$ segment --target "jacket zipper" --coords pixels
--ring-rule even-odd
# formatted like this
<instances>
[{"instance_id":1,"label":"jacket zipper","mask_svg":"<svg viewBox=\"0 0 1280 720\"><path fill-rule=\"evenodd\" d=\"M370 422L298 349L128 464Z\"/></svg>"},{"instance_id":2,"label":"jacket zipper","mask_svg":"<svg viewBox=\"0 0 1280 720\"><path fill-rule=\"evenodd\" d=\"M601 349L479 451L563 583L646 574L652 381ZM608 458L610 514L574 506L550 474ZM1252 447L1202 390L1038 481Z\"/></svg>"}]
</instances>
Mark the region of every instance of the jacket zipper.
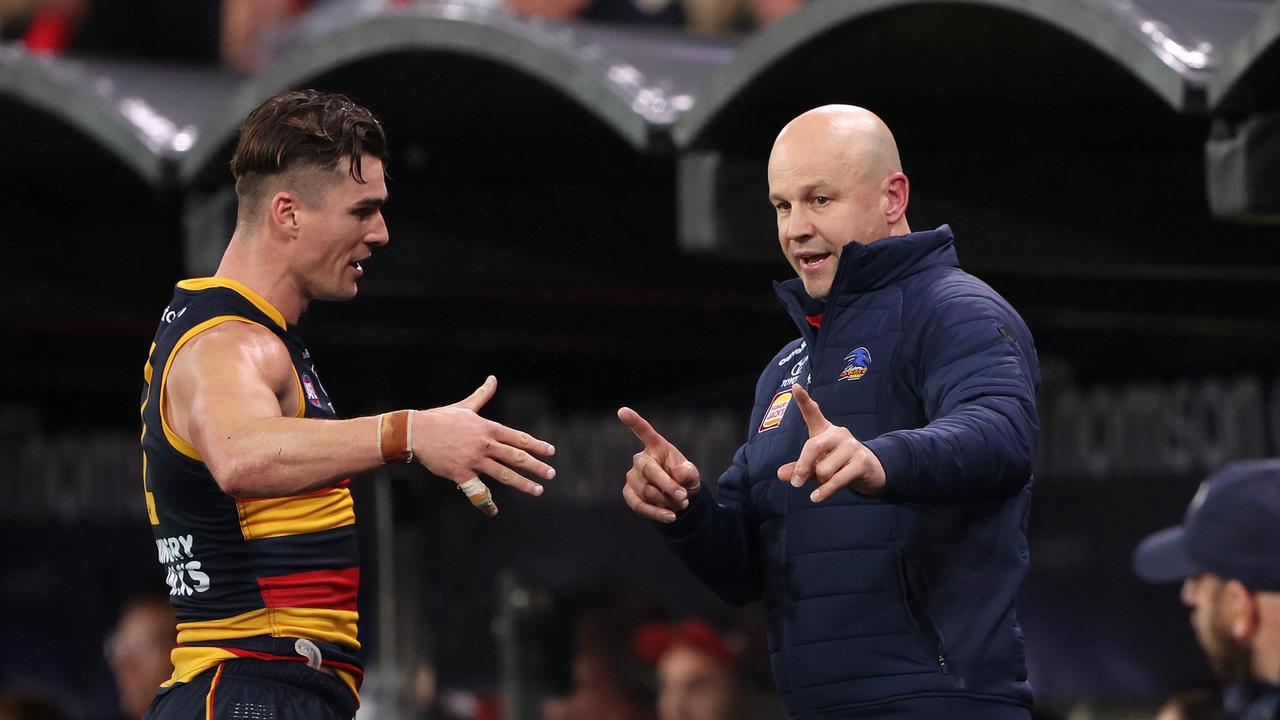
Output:
<instances>
[{"instance_id":1,"label":"jacket zipper","mask_svg":"<svg viewBox=\"0 0 1280 720\"><path fill-rule=\"evenodd\" d=\"M900 565L908 610L914 616L916 621L924 625L924 629L933 642L937 665L942 673L949 676L949 668L946 657L946 643L924 603L923 596L917 591L911 575L908 554L904 551L900 551Z\"/></svg>"}]
</instances>

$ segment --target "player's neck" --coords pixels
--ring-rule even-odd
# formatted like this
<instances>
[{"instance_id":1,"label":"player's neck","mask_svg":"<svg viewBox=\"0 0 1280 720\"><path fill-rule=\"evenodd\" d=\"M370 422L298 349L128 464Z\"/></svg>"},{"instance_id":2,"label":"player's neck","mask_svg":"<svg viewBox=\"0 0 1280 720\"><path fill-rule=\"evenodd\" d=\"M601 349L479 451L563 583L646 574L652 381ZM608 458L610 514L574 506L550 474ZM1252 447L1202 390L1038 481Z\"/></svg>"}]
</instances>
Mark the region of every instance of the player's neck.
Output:
<instances>
[{"instance_id":1,"label":"player's neck","mask_svg":"<svg viewBox=\"0 0 1280 720\"><path fill-rule=\"evenodd\" d=\"M280 312L289 324L296 324L307 305L308 300L284 261L278 254L270 252L269 246L246 234L237 228L217 269L215 276L234 280L246 286L258 294Z\"/></svg>"}]
</instances>

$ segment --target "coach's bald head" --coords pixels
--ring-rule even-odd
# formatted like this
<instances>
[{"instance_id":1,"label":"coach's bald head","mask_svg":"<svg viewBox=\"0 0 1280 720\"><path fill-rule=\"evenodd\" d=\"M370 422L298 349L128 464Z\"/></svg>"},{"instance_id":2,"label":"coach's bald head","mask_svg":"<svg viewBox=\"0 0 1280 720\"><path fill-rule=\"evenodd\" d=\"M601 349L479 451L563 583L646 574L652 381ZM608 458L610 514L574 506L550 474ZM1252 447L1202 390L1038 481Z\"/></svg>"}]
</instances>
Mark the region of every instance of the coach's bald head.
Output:
<instances>
[{"instance_id":1,"label":"coach's bald head","mask_svg":"<svg viewBox=\"0 0 1280 720\"><path fill-rule=\"evenodd\" d=\"M812 297L826 298L843 247L850 242L866 244L882 238L911 232L905 214L909 198L909 184L902 170L896 143L887 125L875 114L858 106L830 105L808 110L786 125L775 140L768 165L770 199L777 212L780 246Z\"/></svg>"}]
</instances>

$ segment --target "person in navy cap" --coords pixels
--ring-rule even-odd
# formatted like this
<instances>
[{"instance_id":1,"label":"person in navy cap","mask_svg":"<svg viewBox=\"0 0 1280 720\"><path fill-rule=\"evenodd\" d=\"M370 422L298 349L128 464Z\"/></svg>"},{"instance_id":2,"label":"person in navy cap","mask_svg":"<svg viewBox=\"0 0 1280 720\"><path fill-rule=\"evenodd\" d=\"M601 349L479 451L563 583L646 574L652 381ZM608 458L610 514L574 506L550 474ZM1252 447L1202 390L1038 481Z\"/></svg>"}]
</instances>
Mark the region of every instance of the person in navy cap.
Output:
<instances>
[{"instance_id":1,"label":"person in navy cap","mask_svg":"<svg viewBox=\"0 0 1280 720\"><path fill-rule=\"evenodd\" d=\"M1198 640L1216 673L1230 688L1226 696L1226 715L1243 720L1280 720L1280 458L1231 464L1205 480L1193 499L1182 524L1158 532L1141 541L1134 554L1134 568L1140 578L1151 583L1182 581L1181 600L1192 609L1191 622Z\"/></svg>"}]
</instances>

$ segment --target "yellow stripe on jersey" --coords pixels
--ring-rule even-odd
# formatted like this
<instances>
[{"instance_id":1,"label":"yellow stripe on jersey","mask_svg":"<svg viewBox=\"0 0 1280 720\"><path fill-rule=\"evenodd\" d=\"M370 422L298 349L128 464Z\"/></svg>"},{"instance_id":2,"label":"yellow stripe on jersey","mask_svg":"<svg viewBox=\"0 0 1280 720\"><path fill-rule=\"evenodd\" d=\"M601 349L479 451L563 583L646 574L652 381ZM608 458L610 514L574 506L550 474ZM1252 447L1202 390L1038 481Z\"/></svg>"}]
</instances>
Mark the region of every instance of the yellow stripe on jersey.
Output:
<instances>
[{"instance_id":1,"label":"yellow stripe on jersey","mask_svg":"<svg viewBox=\"0 0 1280 720\"><path fill-rule=\"evenodd\" d=\"M301 418L305 417L306 404L306 400L302 382L296 363L293 367L297 386L298 398L298 408L296 412L296 417Z\"/></svg>"},{"instance_id":2,"label":"yellow stripe on jersey","mask_svg":"<svg viewBox=\"0 0 1280 720\"><path fill-rule=\"evenodd\" d=\"M170 352L162 372L159 391L160 413L163 432L170 445L179 452L194 460L204 462L194 446L174 432L170 426L166 417L164 400L166 388L167 376L175 358L186 343L201 333L225 322L240 322L266 328L259 323L243 317L231 315L224 315L211 318L192 327L183 334Z\"/></svg>"},{"instance_id":3,"label":"yellow stripe on jersey","mask_svg":"<svg viewBox=\"0 0 1280 720\"><path fill-rule=\"evenodd\" d=\"M287 324L282 313L256 292L239 282L228 278L210 277L187 279L178 283L179 288L190 291L199 291L217 287L229 289L242 296L270 318L282 329L287 329Z\"/></svg>"},{"instance_id":4,"label":"yellow stripe on jersey","mask_svg":"<svg viewBox=\"0 0 1280 720\"><path fill-rule=\"evenodd\" d=\"M206 720L215 720L214 708L215 704L215 695L224 667L223 665L220 665L211 682L209 690L206 696Z\"/></svg>"},{"instance_id":5,"label":"yellow stripe on jersey","mask_svg":"<svg viewBox=\"0 0 1280 720\"><path fill-rule=\"evenodd\" d=\"M354 674L338 668L332 668L337 676L347 687L352 694L356 699L358 704L360 696L359 692Z\"/></svg>"},{"instance_id":6,"label":"yellow stripe on jersey","mask_svg":"<svg viewBox=\"0 0 1280 720\"><path fill-rule=\"evenodd\" d=\"M214 667L219 667L218 674L225 662L240 657L230 651L215 647L201 646L176 647L171 653L171 661L176 669L170 679L162 683L161 687L170 687L176 683L187 682L202 673ZM356 675L340 668L331 668L358 701L359 697Z\"/></svg>"},{"instance_id":7,"label":"yellow stripe on jersey","mask_svg":"<svg viewBox=\"0 0 1280 720\"><path fill-rule=\"evenodd\" d=\"M147 405L153 372L151 358L157 344L152 341L148 354L144 370L145 381L148 386L140 410L140 415L142 419L142 430L140 443L143 448L142 455L142 472L145 504L150 524L153 526L160 525L155 505L154 495L148 487L148 459L145 448L147 432L145 412Z\"/></svg>"},{"instance_id":8,"label":"yellow stripe on jersey","mask_svg":"<svg viewBox=\"0 0 1280 720\"><path fill-rule=\"evenodd\" d=\"M176 647L171 652L170 656L171 662L174 666L174 671L169 680L162 683L161 687L168 687L176 683L188 682L201 673L225 661L237 659L238 655L217 647Z\"/></svg>"},{"instance_id":9,"label":"yellow stripe on jersey","mask_svg":"<svg viewBox=\"0 0 1280 720\"><path fill-rule=\"evenodd\" d=\"M343 487L306 495L264 499L241 499L236 501L242 535L247 540L303 534L329 530L354 524L356 519L351 494L347 488Z\"/></svg>"},{"instance_id":10,"label":"yellow stripe on jersey","mask_svg":"<svg viewBox=\"0 0 1280 720\"><path fill-rule=\"evenodd\" d=\"M153 368L151 362L152 355L156 347L156 343L153 341L148 352L146 362L144 366L144 377L145 383L149 385L151 383L153 372Z\"/></svg>"},{"instance_id":11,"label":"yellow stripe on jersey","mask_svg":"<svg viewBox=\"0 0 1280 720\"><path fill-rule=\"evenodd\" d=\"M178 645L261 636L304 638L323 641L358 650L357 629L358 613L353 611L313 608L263 608L227 618L215 620L178 623Z\"/></svg>"}]
</instances>

